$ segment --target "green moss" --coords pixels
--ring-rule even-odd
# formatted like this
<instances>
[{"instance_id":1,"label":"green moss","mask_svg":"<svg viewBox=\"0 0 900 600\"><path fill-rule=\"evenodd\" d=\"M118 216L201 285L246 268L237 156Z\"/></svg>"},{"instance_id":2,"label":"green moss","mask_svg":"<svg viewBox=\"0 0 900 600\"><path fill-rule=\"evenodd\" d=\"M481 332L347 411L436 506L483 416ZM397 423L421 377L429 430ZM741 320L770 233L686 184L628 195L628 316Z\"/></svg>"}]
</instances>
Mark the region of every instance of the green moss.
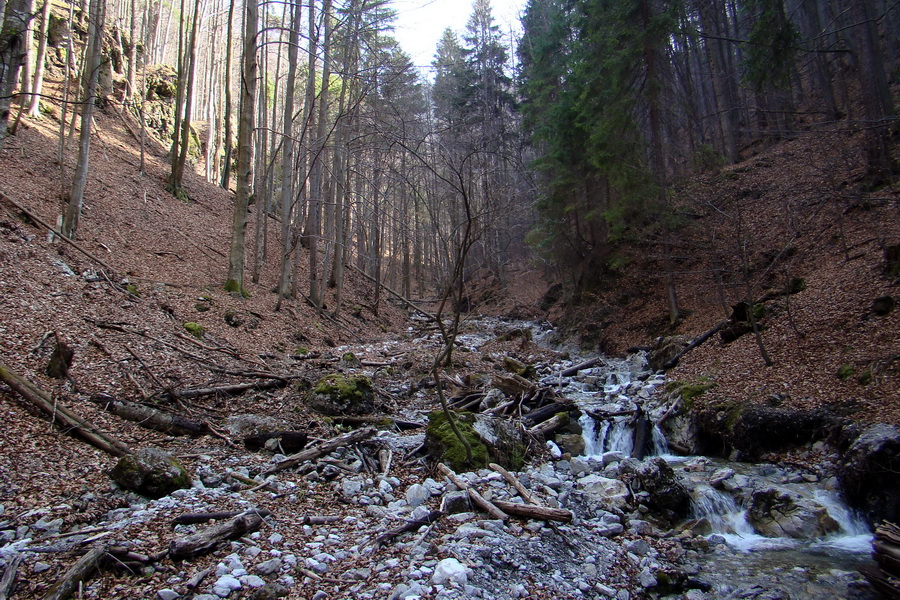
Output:
<instances>
[{"instance_id":1,"label":"green moss","mask_svg":"<svg viewBox=\"0 0 900 600\"><path fill-rule=\"evenodd\" d=\"M872 368L870 366L858 376L857 380L859 384L865 386L871 383L873 378Z\"/></svg>"},{"instance_id":2,"label":"green moss","mask_svg":"<svg viewBox=\"0 0 900 600\"><path fill-rule=\"evenodd\" d=\"M509 356L504 356L504 367L510 372L520 376L526 379L531 379L537 376L536 368L532 365L527 365Z\"/></svg>"},{"instance_id":3,"label":"green moss","mask_svg":"<svg viewBox=\"0 0 900 600\"><path fill-rule=\"evenodd\" d=\"M206 312L210 310L211 306L208 304L202 302L198 302L194 307L197 312Z\"/></svg>"},{"instance_id":4,"label":"green moss","mask_svg":"<svg viewBox=\"0 0 900 600\"><path fill-rule=\"evenodd\" d=\"M294 349L294 355L301 356L305 356L309 353L309 349L303 346L299 346Z\"/></svg>"},{"instance_id":5,"label":"green moss","mask_svg":"<svg viewBox=\"0 0 900 600\"><path fill-rule=\"evenodd\" d=\"M848 364L844 364L839 367L835 375L842 381L846 381L854 375L854 370L853 366Z\"/></svg>"},{"instance_id":6,"label":"green moss","mask_svg":"<svg viewBox=\"0 0 900 600\"><path fill-rule=\"evenodd\" d=\"M339 373L333 373L321 378L313 388L309 395L309 406L323 414L366 414L374 410L374 390L371 380L364 375L346 376Z\"/></svg>"},{"instance_id":7,"label":"green moss","mask_svg":"<svg viewBox=\"0 0 900 600\"><path fill-rule=\"evenodd\" d=\"M126 285L125 290L130 294L138 297L141 295L140 294L137 288L134 284L130 284Z\"/></svg>"},{"instance_id":8,"label":"green moss","mask_svg":"<svg viewBox=\"0 0 900 600\"><path fill-rule=\"evenodd\" d=\"M804 278L792 278L789 283L787 287L787 292L790 294L794 294L799 293L807 289L807 284Z\"/></svg>"},{"instance_id":9,"label":"green moss","mask_svg":"<svg viewBox=\"0 0 900 600\"><path fill-rule=\"evenodd\" d=\"M204 327L197 323L193 322L187 322L183 324L184 329L194 336L198 338L204 337L206 330Z\"/></svg>"},{"instance_id":10,"label":"green moss","mask_svg":"<svg viewBox=\"0 0 900 600\"><path fill-rule=\"evenodd\" d=\"M448 419L447 414L442 411L435 411L429 415L429 422L426 432L426 438L430 454L437 460L445 463L457 472L469 469L484 468L488 461L488 450L477 434L472 424L473 416L469 413L451 413L460 432L470 445L472 452L472 462L468 464L465 447L456 436Z\"/></svg>"},{"instance_id":11,"label":"green moss","mask_svg":"<svg viewBox=\"0 0 900 600\"><path fill-rule=\"evenodd\" d=\"M758 303L753 305L753 316L755 320L759 320L765 317L767 310L764 304Z\"/></svg>"},{"instance_id":12,"label":"green moss","mask_svg":"<svg viewBox=\"0 0 900 600\"><path fill-rule=\"evenodd\" d=\"M685 406L689 410L693 408L695 399L706 392L716 387L716 383L708 381L692 382L673 381L666 384L666 390L672 393L679 393Z\"/></svg>"},{"instance_id":13,"label":"green moss","mask_svg":"<svg viewBox=\"0 0 900 600\"><path fill-rule=\"evenodd\" d=\"M224 286L225 291L231 293L239 293L244 298L249 298L250 294L237 281L232 279L228 279Z\"/></svg>"}]
</instances>

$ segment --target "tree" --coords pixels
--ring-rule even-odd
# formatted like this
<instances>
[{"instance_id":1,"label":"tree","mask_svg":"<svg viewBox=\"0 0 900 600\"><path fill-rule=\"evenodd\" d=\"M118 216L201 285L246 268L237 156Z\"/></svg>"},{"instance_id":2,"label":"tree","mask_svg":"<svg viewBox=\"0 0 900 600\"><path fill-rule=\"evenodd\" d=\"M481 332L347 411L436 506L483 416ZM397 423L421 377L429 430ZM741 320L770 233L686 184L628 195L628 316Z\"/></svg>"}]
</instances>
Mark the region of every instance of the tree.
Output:
<instances>
[{"instance_id":1,"label":"tree","mask_svg":"<svg viewBox=\"0 0 900 600\"><path fill-rule=\"evenodd\" d=\"M40 26L40 33L38 49L35 59L35 70L28 112L29 117L36 118L39 114L40 100L42 92L46 58L46 51L49 32L49 23L52 4L51 0L45 0L42 8Z\"/></svg>"},{"instance_id":2,"label":"tree","mask_svg":"<svg viewBox=\"0 0 900 600\"><path fill-rule=\"evenodd\" d=\"M253 135L255 124L255 113L254 100L256 96L258 71L257 48L258 25L259 19L257 0L245 0L245 14L243 40L243 64L241 82L241 103L238 135L237 187L233 214L232 235L227 276L225 290L244 294L244 258L248 207L251 190L253 159Z\"/></svg>"},{"instance_id":3,"label":"tree","mask_svg":"<svg viewBox=\"0 0 900 600\"><path fill-rule=\"evenodd\" d=\"M29 21L31 17L27 10L28 0L9 0L5 5L5 11L0 10L0 147L1 149L7 136L11 102L14 97L14 90L18 81L20 68L26 55L25 39Z\"/></svg>"},{"instance_id":4,"label":"tree","mask_svg":"<svg viewBox=\"0 0 900 600\"><path fill-rule=\"evenodd\" d=\"M79 152L75 172L61 231L66 237L75 238L82 208L84 193L87 182L93 114L95 109L101 58L103 25L105 17L105 0L91 0L87 48L85 52L83 75L83 104L81 118L81 128L79 140Z\"/></svg>"}]
</instances>

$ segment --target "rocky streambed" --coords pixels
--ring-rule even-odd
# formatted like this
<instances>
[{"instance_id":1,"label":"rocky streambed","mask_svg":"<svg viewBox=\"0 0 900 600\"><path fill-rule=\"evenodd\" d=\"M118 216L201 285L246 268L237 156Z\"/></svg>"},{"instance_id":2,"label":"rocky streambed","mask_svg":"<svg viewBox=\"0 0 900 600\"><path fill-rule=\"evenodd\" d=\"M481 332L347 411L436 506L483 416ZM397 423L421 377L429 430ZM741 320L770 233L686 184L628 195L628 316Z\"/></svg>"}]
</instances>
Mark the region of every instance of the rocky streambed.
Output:
<instances>
[{"instance_id":1,"label":"rocky streambed","mask_svg":"<svg viewBox=\"0 0 900 600\"><path fill-rule=\"evenodd\" d=\"M642 354L624 360L569 354L530 365L536 386L564 400L554 427L530 443L545 445L541 460L534 459L511 474L525 492L515 488L500 470L488 467L459 473L459 482L493 503L536 504L568 513L562 521L489 516L472 504L471 495L441 475L423 455L426 435L421 430L399 431L388 426L360 442L339 447L289 469L275 470L287 457L282 454L238 452L218 445L191 449L191 486L154 501L117 490L90 491L71 503L11 515L0 510L0 563L5 568L21 560L20 572L39 577L64 569L53 557L74 555L100 540L128 550L129 570L95 578L83 585L83 598L316 598L482 598L502 600L517 598L755 598L774 599L877 598L856 568L869 562L869 527L840 500L837 473L845 457L821 441L798 449L802 462L752 463L671 454L666 437L689 443L691 420L675 409L663 375L650 371ZM259 512L262 526L225 541L203 556L178 561L152 556L172 540L206 530L209 523L174 524L179 515L220 511ZM549 330L539 325L488 320L477 323L458 339L459 352L492 356L492 362L518 368L490 343L511 331L543 344ZM390 397L406 399L393 416L424 423L424 414L435 406L433 389L389 375L379 380ZM508 390L509 380L475 376L458 397L480 412L502 407L523 392ZM347 373L374 375L390 361L371 366L347 359L346 352L398 356L393 342L377 347L335 349ZM97 513L89 525L69 528L63 516L77 510ZM412 346L429 347L435 340L410 334ZM523 396L519 398L519 418L527 415Z\"/></svg>"}]
</instances>

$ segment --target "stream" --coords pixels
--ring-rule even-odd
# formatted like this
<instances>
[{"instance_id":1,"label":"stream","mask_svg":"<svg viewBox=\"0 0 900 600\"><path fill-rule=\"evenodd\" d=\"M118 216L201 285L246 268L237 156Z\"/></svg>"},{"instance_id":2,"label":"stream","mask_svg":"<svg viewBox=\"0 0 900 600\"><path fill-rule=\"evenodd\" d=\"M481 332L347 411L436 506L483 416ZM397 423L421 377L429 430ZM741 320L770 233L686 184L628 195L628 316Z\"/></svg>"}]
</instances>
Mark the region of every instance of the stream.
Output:
<instances>
[{"instance_id":1,"label":"stream","mask_svg":"<svg viewBox=\"0 0 900 600\"><path fill-rule=\"evenodd\" d=\"M702 554L700 577L713 586L707 594L715 598L828 599L843 597L869 597L869 590L856 590L859 566L871 563L872 533L868 524L841 501L834 478L822 480L815 474L790 466L736 462L701 456L677 456L669 452L664 432L654 425L648 456L659 456L669 464L691 493L693 520L689 525L705 535L711 551ZM599 363L570 377L560 377L560 371L591 358L572 354L569 360L543 367L541 385L554 386L560 394L574 401L582 413L579 422L584 440L584 458L607 462L608 457L631 456L634 437L630 415L598 419L587 414L612 414L634 410L639 406L655 424L668 407L657 403L666 395L653 393L665 385L665 374L650 372L643 352L622 359L602 357ZM535 342L549 347L552 331L545 325L516 322L515 327L531 327ZM767 514L757 514L755 527L749 514L767 501L775 503L771 513L786 517L781 521L767 522ZM485 337L484 333L462 335L459 342L476 350ZM494 331L490 323L481 323L478 332Z\"/></svg>"}]
</instances>

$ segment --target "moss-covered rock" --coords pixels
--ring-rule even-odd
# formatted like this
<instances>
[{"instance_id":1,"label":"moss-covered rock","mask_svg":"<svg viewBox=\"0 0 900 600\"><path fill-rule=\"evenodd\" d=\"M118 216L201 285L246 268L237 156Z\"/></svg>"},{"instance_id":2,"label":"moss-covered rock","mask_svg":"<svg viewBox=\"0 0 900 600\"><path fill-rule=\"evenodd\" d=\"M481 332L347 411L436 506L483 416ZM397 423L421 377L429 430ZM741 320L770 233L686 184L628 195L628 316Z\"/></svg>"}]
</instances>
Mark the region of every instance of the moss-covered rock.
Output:
<instances>
[{"instance_id":1,"label":"moss-covered rock","mask_svg":"<svg viewBox=\"0 0 900 600\"><path fill-rule=\"evenodd\" d=\"M123 456L110 472L110 477L122 487L148 497L157 498L165 496L178 489L190 488L191 484L191 479L182 465L173 457L167 453L157 448L144 448L131 455Z\"/></svg>"},{"instance_id":2,"label":"moss-covered rock","mask_svg":"<svg viewBox=\"0 0 900 600\"><path fill-rule=\"evenodd\" d=\"M488 449L475 430L474 425L474 416L470 413L465 412L452 414L458 429L469 444L472 452L472 461L468 462L465 447L455 434L445 412L436 410L429 415L429 422L426 432L426 444L430 456L437 461L443 462L456 471L462 471L483 468L488 464Z\"/></svg>"},{"instance_id":3,"label":"moss-covered rock","mask_svg":"<svg viewBox=\"0 0 900 600\"><path fill-rule=\"evenodd\" d=\"M203 326L195 322L187 322L182 325L186 331L195 337L200 338L204 337L206 330Z\"/></svg>"},{"instance_id":4,"label":"moss-covered rock","mask_svg":"<svg viewBox=\"0 0 900 600\"><path fill-rule=\"evenodd\" d=\"M327 416L348 415L364 415L372 413L375 408L375 395L372 383L368 377L361 375L347 376L336 372L320 379L310 392L307 399L309 407Z\"/></svg>"}]
</instances>

